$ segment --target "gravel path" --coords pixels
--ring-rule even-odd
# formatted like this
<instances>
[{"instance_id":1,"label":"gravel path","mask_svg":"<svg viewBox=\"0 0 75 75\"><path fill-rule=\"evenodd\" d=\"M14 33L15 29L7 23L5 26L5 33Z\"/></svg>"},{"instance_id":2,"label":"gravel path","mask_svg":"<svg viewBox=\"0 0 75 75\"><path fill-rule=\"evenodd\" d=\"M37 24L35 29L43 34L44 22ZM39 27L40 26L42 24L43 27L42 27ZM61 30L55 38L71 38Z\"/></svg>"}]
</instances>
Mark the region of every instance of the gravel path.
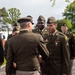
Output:
<instances>
[{"instance_id":1,"label":"gravel path","mask_svg":"<svg viewBox=\"0 0 75 75\"><path fill-rule=\"evenodd\" d=\"M6 75L5 72L5 65L4 65L0 67L0 75Z\"/></svg>"},{"instance_id":2,"label":"gravel path","mask_svg":"<svg viewBox=\"0 0 75 75\"><path fill-rule=\"evenodd\" d=\"M5 72L5 66L4 64L1 68L0 66L0 75L6 75ZM73 60L73 64L72 68L71 72L72 71L71 75L75 75L75 60Z\"/></svg>"}]
</instances>

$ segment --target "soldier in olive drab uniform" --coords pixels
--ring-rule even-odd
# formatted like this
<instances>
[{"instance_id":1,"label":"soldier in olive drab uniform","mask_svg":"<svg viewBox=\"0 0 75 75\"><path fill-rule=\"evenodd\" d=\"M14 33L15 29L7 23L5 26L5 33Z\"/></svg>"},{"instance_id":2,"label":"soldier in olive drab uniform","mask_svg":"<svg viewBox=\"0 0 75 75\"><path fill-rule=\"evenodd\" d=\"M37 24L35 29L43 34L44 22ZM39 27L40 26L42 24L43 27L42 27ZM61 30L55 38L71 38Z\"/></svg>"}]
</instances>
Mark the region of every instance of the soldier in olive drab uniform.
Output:
<instances>
[{"instance_id":1,"label":"soldier in olive drab uniform","mask_svg":"<svg viewBox=\"0 0 75 75\"><path fill-rule=\"evenodd\" d=\"M37 20L37 23L34 30L33 31L34 33L39 34L40 34L44 37L48 32L46 28L45 27L45 18L41 15L40 15ZM44 75L44 71L43 73L44 69L44 65L45 63L42 59L41 55L38 55L38 57L41 67L41 71L42 75Z\"/></svg>"},{"instance_id":2,"label":"soldier in olive drab uniform","mask_svg":"<svg viewBox=\"0 0 75 75\"><path fill-rule=\"evenodd\" d=\"M4 60L4 52L2 42L1 36L0 38L0 66L3 64Z\"/></svg>"},{"instance_id":3,"label":"soldier in olive drab uniform","mask_svg":"<svg viewBox=\"0 0 75 75\"><path fill-rule=\"evenodd\" d=\"M19 24L20 22L21 29L19 33L20 34L18 34L10 39L9 38L8 47L7 60L6 67L6 71L7 75L11 75L12 68L13 62L13 60L16 64L16 75L40 75L40 67L39 62L37 58L38 54L40 53L42 56L44 61L46 61L49 55L49 51L47 49L45 44L44 44L42 36L38 34L32 33L32 23L31 18L27 17L23 18L18 19Z\"/></svg>"},{"instance_id":4,"label":"soldier in olive drab uniform","mask_svg":"<svg viewBox=\"0 0 75 75\"><path fill-rule=\"evenodd\" d=\"M45 39L44 37L46 44L47 47L49 51L50 56L49 54L49 58L45 67L46 71L45 69L45 75L68 75L69 66L70 56L67 46L67 44L64 34L56 30L58 29L56 29L57 27L56 19L53 17L49 17L47 21L47 26L49 34L45 36Z\"/></svg>"},{"instance_id":5,"label":"soldier in olive drab uniform","mask_svg":"<svg viewBox=\"0 0 75 75\"><path fill-rule=\"evenodd\" d=\"M47 33L47 29L45 27L45 18L41 15L40 15L37 20L37 23L34 30L33 31L34 33L38 33L42 35L44 37Z\"/></svg>"},{"instance_id":6,"label":"soldier in olive drab uniform","mask_svg":"<svg viewBox=\"0 0 75 75\"><path fill-rule=\"evenodd\" d=\"M4 54L6 61L7 59L8 47L8 43L11 38L15 36L19 33L20 27L21 26L17 25L17 21L15 24L14 22L14 25L12 33L10 34L9 35L5 43L5 47ZM16 75L16 64L17 63L13 62L12 74L10 75ZM8 75L7 73L6 75Z\"/></svg>"},{"instance_id":7,"label":"soldier in olive drab uniform","mask_svg":"<svg viewBox=\"0 0 75 75\"><path fill-rule=\"evenodd\" d=\"M71 59L70 68L70 72L72 68L73 59L75 58L74 54L75 56L75 51L74 53L75 49L75 44L74 40L75 42L75 37L72 35L74 34L69 31L68 30L68 25L67 27L66 23L63 23L61 27L62 33L63 33L68 37L68 41L70 50L70 61Z\"/></svg>"}]
</instances>

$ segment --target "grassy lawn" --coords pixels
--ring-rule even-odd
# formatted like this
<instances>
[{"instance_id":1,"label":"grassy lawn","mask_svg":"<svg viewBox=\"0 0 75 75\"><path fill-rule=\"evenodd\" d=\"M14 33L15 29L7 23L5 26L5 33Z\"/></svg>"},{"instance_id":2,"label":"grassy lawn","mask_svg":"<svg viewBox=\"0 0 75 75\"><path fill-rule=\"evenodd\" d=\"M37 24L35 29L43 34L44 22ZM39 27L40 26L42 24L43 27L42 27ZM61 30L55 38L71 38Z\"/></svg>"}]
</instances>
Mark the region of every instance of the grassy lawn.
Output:
<instances>
[{"instance_id":1,"label":"grassy lawn","mask_svg":"<svg viewBox=\"0 0 75 75\"><path fill-rule=\"evenodd\" d=\"M6 59L4 57L4 63L0 66L4 66L2 65L6 64Z\"/></svg>"}]
</instances>

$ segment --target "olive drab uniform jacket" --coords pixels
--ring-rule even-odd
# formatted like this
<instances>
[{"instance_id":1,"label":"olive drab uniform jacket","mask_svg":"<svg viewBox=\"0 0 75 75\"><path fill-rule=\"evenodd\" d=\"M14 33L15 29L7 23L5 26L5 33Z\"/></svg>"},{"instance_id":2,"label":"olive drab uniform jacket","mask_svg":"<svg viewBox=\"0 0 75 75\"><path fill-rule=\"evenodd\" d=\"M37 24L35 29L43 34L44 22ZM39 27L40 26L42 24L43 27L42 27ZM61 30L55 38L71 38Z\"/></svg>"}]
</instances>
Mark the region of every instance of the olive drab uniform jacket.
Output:
<instances>
[{"instance_id":1,"label":"olive drab uniform jacket","mask_svg":"<svg viewBox=\"0 0 75 75\"><path fill-rule=\"evenodd\" d=\"M2 42L2 39L0 37L0 66L4 61L4 54Z\"/></svg>"},{"instance_id":2,"label":"olive drab uniform jacket","mask_svg":"<svg viewBox=\"0 0 75 75\"><path fill-rule=\"evenodd\" d=\"M73 44L73 57L75 60L75 34L73 34L73 38L74 36L73 41L74 39Z\"/></svg>"},{"instance_id":3,"label":"olive drab uniform jacket","mask_svg":"<svg viewBox=\"0 0 75 75\"><path fill-rule=\"evenodd\" d=\"M45 28L42 30L41 30L38 28L37 28L33 30L34 33L38 33L42 35L42 37L45 37L48 33L47 28Z\"/></svg>"},{"instance_id":4,"label":"olive drab uniform jacket","mask_svg":"<svg viewBox=\"0 0 75 75\"><path fill-rule=\"evenodd\" d=\"M26 30L21 30L23 31L19 31L21 32L19 33L15 36L9 39L8 44L8 48L7 59L6 68L6 72L7 74L11 74L12 67L13 63L13 60L16 64L16 70L25 71L40 71L40 65L37 57L39 53L41 55L42 55L44 61L46 61L49 56L49 52L46 47L46 46L43 41L43 37L42 39L41 35L30 32Z\"/></svg>"},{"instance_id":5,"label":"olive drab uniform jacket","mask_svg":"<svg viewBox=\"0 0 75 75\"><path fill-rule=\"evenodd\" d=\"M75 56L75 35L74 37L73 33L69 32L65 32L67 33L63 33L68 37L68 41L70 50L70 57L72 60Z\"/></svg>"},{"instance_id":6,"label":"olive drab uniform jacket","mask_svg":"<svg viewBox=\"0 0 75 75\"><path fill-rule=\"evenodd\" d=\"M41 30L38 28L34 29L33 32L37 34L42 34L40 35L44 38L48 33L47 28L45 28ZM38 58L40 63L42 75L44 75L44 71L45 69L44 66L45 68L45 63L47 62L43 62L42 58L39 58L39 55Z\"/></svg>"},{"instance_id":7,"label":"olive drab uniform jacket","mask_svg":"<svg viewBox=\"0 0 75 75\"><path fill-rule=\"evenodd\" d=\"M47 74L45 75L62 75L63 73L67 75L68 75L69 64L70 60L70 56L67 46L68 45L65 38L64 34L62 34L62 33L57 31L54 35L49 35L51 34L46 35L44 39L45 39L46 45L49 51L49 58L47 64L46 63L47 68L45 73Z\"/></svg>"}]
</instances>

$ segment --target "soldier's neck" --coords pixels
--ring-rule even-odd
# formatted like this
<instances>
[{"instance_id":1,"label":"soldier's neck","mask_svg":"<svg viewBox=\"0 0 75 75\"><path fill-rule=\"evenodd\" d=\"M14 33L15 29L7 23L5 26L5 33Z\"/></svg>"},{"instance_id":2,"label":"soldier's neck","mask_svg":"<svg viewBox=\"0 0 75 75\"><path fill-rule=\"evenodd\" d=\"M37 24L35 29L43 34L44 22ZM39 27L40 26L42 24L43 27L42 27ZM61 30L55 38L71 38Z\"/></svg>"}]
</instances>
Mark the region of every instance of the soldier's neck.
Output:
<instances>
[{"instance_id":1,"label":"soldier's neck","mask_svg":"<svg viewBox=\"0 0 75 75\"><path fill-rule=\"evenodd\" d=\"M48 34L52 35L55 35L57 31L56 29L55 32L51 33Z\"/></svg>"}]
</instances>

